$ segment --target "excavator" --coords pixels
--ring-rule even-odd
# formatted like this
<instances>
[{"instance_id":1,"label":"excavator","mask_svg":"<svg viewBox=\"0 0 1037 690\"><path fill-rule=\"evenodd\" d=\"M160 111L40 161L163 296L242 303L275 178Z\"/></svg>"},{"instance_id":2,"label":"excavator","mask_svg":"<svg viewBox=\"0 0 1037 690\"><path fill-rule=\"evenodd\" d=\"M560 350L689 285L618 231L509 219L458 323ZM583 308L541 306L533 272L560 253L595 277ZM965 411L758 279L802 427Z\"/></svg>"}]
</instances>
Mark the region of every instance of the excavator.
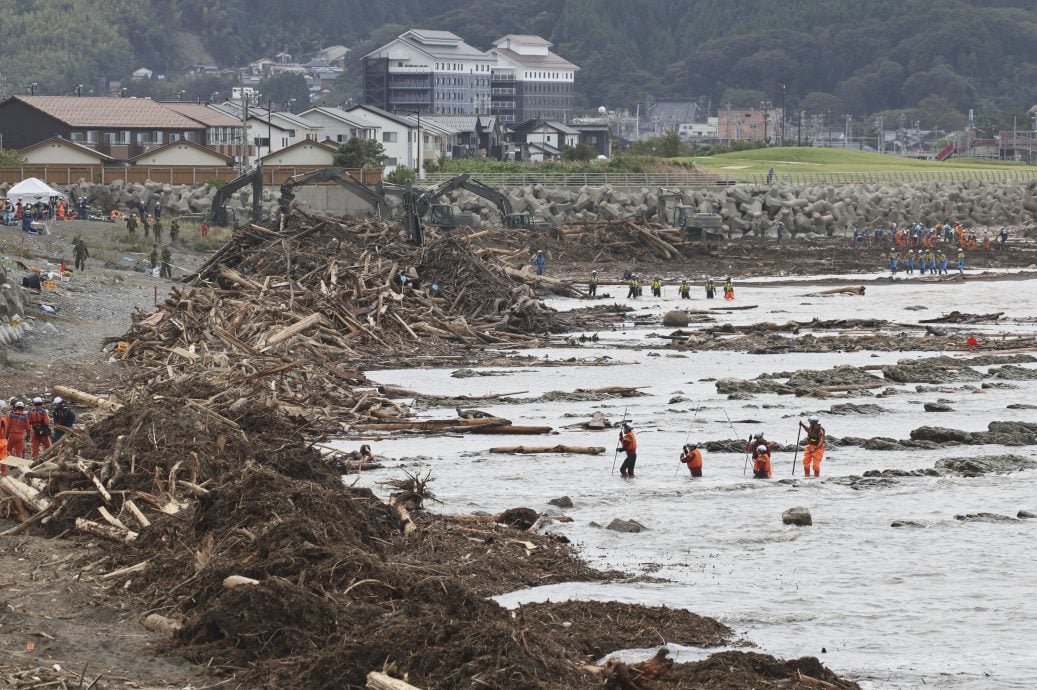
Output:
<instances>
[{"instance_id":1,"label":"excavator","mask_svg":"<svg viewBox=\"0 0 1037 690\"><path fill-rule=\"evenodd\" d=\"M667 224L674 227L687 229L689 240L705 240L709 234L717 234L722 225L722 218L719 214L699 213L696 208L685 204L685 198L683 192L676 190L660 188L657 195L657 205L656 214L659 222ZM676 199L681 202L673 207L673 213L669 212L667 203L668 199Z\"/></svg>"},{"instance_id":2,"label":"excavator","mask_svg":"<svg viewBox=\"0 0 1037 690\"><path fill-rule=\"evenodd\" d=\"M493 203L500 214L503 226L507 228L537 230L549 228L550 224L527 213L515 213L506 195L471 178L470 174L458 175L432 188L424 190L410 186L383 185L371 186L365 184L348 170L340 167L329 167L288 178L280 187L279 208L283 214L289 210L295 197L294 188L302 185L333 181L367 202L376 215L387 220L399 220L407 229L410 242L419 245L423 244L425 226L450 229L460 227L481 225L480 215L473 213L454 214L451 204L435 203L443 196L458 189L465 189ZM262 167L258 166L251 171L242 175L217 190L212 202L211 219L215 225L227 225L227 216L225 206L231 195L249 184L253 186L252 220L257 222L262 214ZM394 217L388 196L400 197L402 205Z\"/></svg>"}]
</instances>

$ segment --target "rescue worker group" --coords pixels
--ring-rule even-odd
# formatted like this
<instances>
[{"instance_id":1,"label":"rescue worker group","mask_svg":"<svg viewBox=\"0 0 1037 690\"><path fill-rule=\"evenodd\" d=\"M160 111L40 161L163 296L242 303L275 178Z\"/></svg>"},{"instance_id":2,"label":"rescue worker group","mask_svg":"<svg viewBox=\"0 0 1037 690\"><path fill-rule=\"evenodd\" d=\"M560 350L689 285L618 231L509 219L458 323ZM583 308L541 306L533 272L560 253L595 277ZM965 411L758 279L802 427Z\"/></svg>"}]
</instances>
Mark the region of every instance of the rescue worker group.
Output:
<instances>
[{"instance_id":1,"label":"rescue worker group","mask_svg":"<svg viewBox=\"0 0 1037 690\"><path fill-rule=\"evenodd\" d=\"M806 442L802 457L803 473L805 477L820 477L821 465L825 452L826 433L817 415L810 415L807 424L799 423L799 433L806 432ZM758 432L749 437L744 448L746 455L743 476L748 468L751 453L753 477L759 479L770 479L773 475L771 454L779 444L765 440L764 432ZM635 469L637 458L637 441L632 422L625 420L619 433L619 443L615 453L624 452L626 457L620 467L621 478L629 479L635 478ZM686 466L692 478L703 477L703 457L698 442L686 443L683 447L678 462ZM799 437L797 437L796 454L799 450ZM796 468L794 455L793 474Z\"/></svg>"},{"instance_id":2,"label":"rescue worker group","mask_svg":"<svg viewBox=\"0 0 1037 690\"><path fill-rule=\"evenodd\" d=\"M4 461L10 458L23 459L26 452L26 441L31 439L31 458L36 459L42 450L50 448L52 444L58 442L66 432L72 429L76 421L76 414L73 408L60 397L53 398L53 417L41 397L35 397L32 402L32 407L28 409L23 401L0 402L0 471L5 476L7 472L7 465ZM11 408L9 414L2 414L9 403Z\"/></svg>"}]
</instances>

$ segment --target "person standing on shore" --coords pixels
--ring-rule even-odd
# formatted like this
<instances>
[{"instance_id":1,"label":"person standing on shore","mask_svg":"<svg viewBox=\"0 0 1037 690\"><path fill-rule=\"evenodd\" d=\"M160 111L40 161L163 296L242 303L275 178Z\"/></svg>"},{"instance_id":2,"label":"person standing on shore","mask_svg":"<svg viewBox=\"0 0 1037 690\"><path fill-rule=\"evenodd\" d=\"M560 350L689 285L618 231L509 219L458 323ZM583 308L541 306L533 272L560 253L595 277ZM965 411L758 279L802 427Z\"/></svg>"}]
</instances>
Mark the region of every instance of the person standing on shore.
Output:
<instances>
[{"instance_id":1,"label":"person standing on shore","mask_svg":"<svg viewBox=\"0 0 1037 690\"><path fill-rule=\"evenodd\" d=\"M964 270L965 266L965 254L963 250L959 250L957 257L957 267L959 271L959 275L963 275Z\"/></svg>"},{"instance_id":2,"label":"person standing on shore","mask_svg":"<svg viewBox=\"0 0 1037 690\"><path fill-rule=\"evenodd\" d=\"M155 241L161 243L162 241L163 228L160 219L156 218L153 225L153 232Z\"/></svg>"},{"instance_id":3,"label":"person standing on shore","mask_svg":"<svg viewBox=\"0 0 1037 690\"><path fill-rule=\"evenodd\" d=\"M691 477L698 478L703 476L702 469L703 465L701 452L699 451L697 442L684 445L680 461L688 467Z\"/></svg>"},{"instance_id":4,"label":"person standing on shore","mask_svg":"<svg viewBox=\"0 0 1037 690\"><path fill-rule=\"evenodd\" d=\"M636 453L637 447L636 437L631 423L625 421L619 435L619 439L620 447L616 450L621 450L625 452L626 456L624 462L621 464L620 471L622 478L634 478L636 473L634 473L637 457Z\"/></svg>"},{"instance_id":5,"label":"person standing on shore","mask_svg":"<svg viewBox=\"0 0 1037 690\"><path fill-rule=\"evenodd\" d=\"M53 443L57 443L67 431L72 429L76 421L76 415L74 410L60 396L53 399L54 404L53 417L55 427L52 436Z\"/></svg>"},{"instance_id":6,"label":"person standing on shore","mask_svg":"<svg viewBox=\"0 0 1037 690\"><path fill-rule=\"evenodd\" d=\"M803 452L803 460L804 476L809 478L812 467L814 477L819 477L821 463L825 453L825 442L826 434L825 429L820 425L819 416L813 415L808 418L809 427L800 422L800 426L807 434L806 439L807 443Z\"/></svg>"},{"instance_id":7,"label":"person standing on shore","mask_svg":"<svg viewBox=\"0 0 1037 690\"><path fill-rule=\"evenodd\" d=\"M52 432L50 415L48 411L44 405L41 397L36 397L33 401L33 410L29 412L28 417L29 424L32 431L32 448L31 455L33 459L39 457L41 444L44 450L51 448L51 436Z\"/></svg>"},{"instance_id":8,"label":"person standing on shore","mask_svg":"<svg viewBox=\"0 0 1037 690\"><path fill-rule=\"evenodd\" d=\"M545 258L542 250L538 250L533 260L536 270L536 275L541 276L544 274Z\"/></svg>"},{"instance_id":9,"label":"person standing on shore","mask_svg":"<svg viewBox=\"0 0 1037 690\"><path fill-rule=\"evenodd\" d=\"M179 224L179 220L177 217L173 217L170 222L170 229L169 234L171 243L176 243L178 239L180 230Z\"/></svg>"},{"instance_id":10,"label":"person standing on shore","mask_svg":"<svg viewBox=\"0 0 1037 690\"><path fill-rule=\"evenodd\" d=\"M89 256L88 248L85 242L82 238L78 237L73 240L74 264L75 269L85 271L86 260Z\"/></svg>"},{"instance_id":11,"label":"person standing on shore","mask_svg":"<svg viewBox=\"0 0 1037 690\"><path fill-rule=\"evenodd\" d=\"M28 416L25 412L25 404L21 401L14 402L14 407L8 416L7 438L9 455L20 459L24 456L25 448L25 435L31 432Z\"/></svg>"},{"instance_id":12,"label":"person standing on shore","mask_svg":"<svg viewBox=\"0 0 1037 690\"><path fill-rule=\"evenodd\" d=\"M595 269L591 274L591 276L588 282L588 296L596 296L597 286L597 273Z\"/></svg>"},{"instance_id":13,"label":"person standing on shore","mask_svg":"<svg viewBox=\"0 0 1037 690\"><path fill-rule=\"evenodd\" d=\"M135 234L137 229L137 217L132 214L127 214L125 218L127 232L130 234Z\"/></svg>"},{"instance_id":14,"label":"person standing on shore","mask_svg":"<svg viewBox=\"0 0 1037 690\"><path fill-rule=\"evenodd\" d=\"M163 245L161 253L161 264L160 277L172 279L171 268L171 252L168 245Z\"/></svg>"},{"instance_id":15,"label":"person standing on shore","mask_svg":"<svg viewBox=\"0 0 1037 690\"><path fill-rule=\"evenodd\" d=\"M1004 250L1008 237L1008 231L1006 226L1001 226L999 233L999 249Z\"/></svg>"},{"instance_id":16,"label":"person standing on shore","mask_svg":"<svg viewBox=\"0 0 1037 690\"><path fill-rule=\"evenodd\" d=\"M0 476L6 476L7 472L7 467L4 461L8 456L8 444L7 440L8 430L8 418L4 415L0 414ZM0 400L0 413L2 413L6 403Z\"/></svg>"}]
</instances>

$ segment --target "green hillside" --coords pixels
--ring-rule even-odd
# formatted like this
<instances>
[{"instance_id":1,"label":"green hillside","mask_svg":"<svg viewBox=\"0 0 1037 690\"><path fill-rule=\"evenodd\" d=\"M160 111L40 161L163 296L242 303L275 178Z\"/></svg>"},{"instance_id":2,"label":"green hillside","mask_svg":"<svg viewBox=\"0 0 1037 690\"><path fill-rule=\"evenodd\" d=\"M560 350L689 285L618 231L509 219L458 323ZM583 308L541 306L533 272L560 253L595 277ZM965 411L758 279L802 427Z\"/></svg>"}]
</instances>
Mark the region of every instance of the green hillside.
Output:
<instances>
[{"instance_id":1,"label":"green hillside","mask_svg":"<svg viewBox=\"0 0 1037 690\"><path fill-rule=\"evenodd\" d=\"M37 93L71 93L78 84L93 88L101 77L120 79L140 65L171 75L203 54L229 67L284 50L298 56L331 43L353 47L356 59L377 42L410 27L448 28L482 49L505 33L535 33L554 41L556 51L581 66L576 83L580 107L629 107L653 98L700 97L714 108L729 101L746 107L766 98L779 106L784 83L787 109L838 116L929 106L918 111L944 130L958 126L970 107L979 115L1008 110L1022 111L1037 103L1037 1L1024 0L683 0L299 0L291 3L267 0L0 0L0 30L6 39L0 47L0 90L21 93L29 82L38 83ZM358 78L346 76L335 96L357 96Z\"/></svg>"}]
</instances>

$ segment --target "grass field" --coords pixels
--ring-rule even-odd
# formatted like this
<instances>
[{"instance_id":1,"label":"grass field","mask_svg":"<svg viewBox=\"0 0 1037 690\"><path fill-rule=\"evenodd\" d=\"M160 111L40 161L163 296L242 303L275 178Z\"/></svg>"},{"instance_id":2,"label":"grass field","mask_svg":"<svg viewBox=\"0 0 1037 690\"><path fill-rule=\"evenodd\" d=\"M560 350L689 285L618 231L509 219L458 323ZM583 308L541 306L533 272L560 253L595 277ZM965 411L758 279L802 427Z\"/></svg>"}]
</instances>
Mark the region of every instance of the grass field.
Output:
<instances>
[{"instance_id":1,"label":"grass field","mask_svg":"<svg viewBox=\"0 0 1037 690\"><path fill-rule=\"evenodd\" d=\"M921 160L850 150L803 147L774 147L770 148L700 157L691 157L676 159L682 162L692 162L704 169L737 177L741 175L765 175L772 167L776 174L848 172L916 172L939 171L994 170L1018 170L1022 164L1009 162L968 161L953 159L943 162Z\"/></svg>"}]
</instances>

